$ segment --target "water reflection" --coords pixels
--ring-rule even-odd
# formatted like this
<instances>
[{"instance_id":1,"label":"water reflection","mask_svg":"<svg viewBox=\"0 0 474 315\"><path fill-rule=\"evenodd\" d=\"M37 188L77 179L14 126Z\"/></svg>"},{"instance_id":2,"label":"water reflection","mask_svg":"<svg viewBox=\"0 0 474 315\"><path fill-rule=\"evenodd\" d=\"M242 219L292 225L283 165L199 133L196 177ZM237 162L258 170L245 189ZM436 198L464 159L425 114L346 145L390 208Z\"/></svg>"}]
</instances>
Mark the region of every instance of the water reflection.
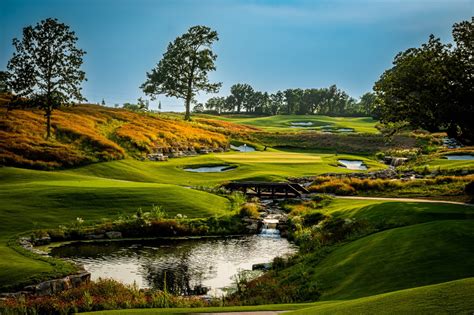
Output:
<instances>
[{"instance_id":1,"label":"water reflection","mask_svg":"<svg viewBox=\"0 0 474 315\"><path fill-rule=\"evenodd\" d=\"M236 274L239 269L252 269L252 264L270 262L274 257L296 252L296 246L281 238L267 238L256 235L233 238L164 240L160 239L149 240L117 241L85 243L75 243L52 249L52 256L69 258L76 262L84 265L86 269L92 273L92 279L105 278L112 278L130 284L136 283L140 288L149 288L166 289L172 293L185 295L209 293L215 295L219 295L223 293L222 289L232 284L232 276Z\"/></svg>"}]
</instances>

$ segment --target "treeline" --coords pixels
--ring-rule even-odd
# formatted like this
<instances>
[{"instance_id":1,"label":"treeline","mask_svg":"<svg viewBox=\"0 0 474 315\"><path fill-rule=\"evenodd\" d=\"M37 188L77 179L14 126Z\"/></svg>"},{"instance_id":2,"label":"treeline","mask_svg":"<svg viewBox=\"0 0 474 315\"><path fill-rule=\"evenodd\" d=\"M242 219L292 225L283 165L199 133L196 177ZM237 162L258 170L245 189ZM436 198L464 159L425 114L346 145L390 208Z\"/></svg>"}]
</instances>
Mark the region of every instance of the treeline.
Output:
<instances>
[{"instance_id":1,"label":"treeline","mask_svg":"<svg viewBox=\"0 0 474 315\"><path fill-rule=\"evenodd\" d=\"M226 97L212 97L204 104L198 104L192 109L196 112L218 113L243 113L259 115L300 114L298 115L312 114L334 116L370 116L377 117L375 106L375 95L372 93L366 93L358 100L350 96L344 91L333 85L327 88L297 89L289 89L272 93L257 91L249 84L234 84L230 90L230 94Z\"/></svg>"}]
</instances>

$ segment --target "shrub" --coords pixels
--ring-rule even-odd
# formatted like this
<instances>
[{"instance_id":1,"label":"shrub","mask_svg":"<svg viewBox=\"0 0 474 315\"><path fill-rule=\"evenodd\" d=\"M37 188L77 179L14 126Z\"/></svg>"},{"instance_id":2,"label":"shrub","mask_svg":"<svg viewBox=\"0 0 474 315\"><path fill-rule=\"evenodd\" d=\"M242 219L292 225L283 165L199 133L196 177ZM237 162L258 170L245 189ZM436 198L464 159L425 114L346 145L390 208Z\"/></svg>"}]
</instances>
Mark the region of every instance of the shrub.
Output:
<instances>
[{"instance_id":1,"label":"shrub","mask_svg":"<svg viewBox=\"0 0 474 315\"><path fill-rule=\"evenodd\" d=\"M311 192L328 193L339 195L351 195L355 194L356 190L351 186L348 184L338 180L331 180L318 185L309 186L309 191Z\"/></svg>"},{"instance_id":2,"label":"shrub","mask_svg":"<svg viewBox=\"0 0 474 315\"><path fill-rule=\"evenodd\" d=\"M259 206L255 203L245 203L241 208L239 213L241 217L259 218Z\"/></svg>"},{"instance_id":3,"label":"shrub","mask_svg":"<svg viewBox=\"0 0 474 315\"><path fill-rule=\"evenodd\" d=\"M303 216L303 224L306 226L314 225L326 219L327 217L324 213L317 211L316 212L312 212L307 214Z\"/></svg>"}]
</instances>

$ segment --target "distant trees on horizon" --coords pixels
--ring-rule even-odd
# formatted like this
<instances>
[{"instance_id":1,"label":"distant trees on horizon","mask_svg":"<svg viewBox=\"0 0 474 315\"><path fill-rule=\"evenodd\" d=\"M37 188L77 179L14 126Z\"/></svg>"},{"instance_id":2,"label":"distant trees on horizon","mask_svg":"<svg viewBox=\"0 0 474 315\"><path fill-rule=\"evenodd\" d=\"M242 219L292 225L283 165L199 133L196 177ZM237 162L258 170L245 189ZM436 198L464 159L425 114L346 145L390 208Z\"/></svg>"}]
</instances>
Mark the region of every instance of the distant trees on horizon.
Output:
<instances>
[{"instance_id":1,"label":"distant trees on horizon","mask_svg":"<svg viewBox=\"0 0 474 315\"><path fill-rule=\"evenodd\" d=\"M375 104L375 94L369 92L365 94L358 100L351 97L344 91L333 85L327 88L295 89L288 89L271 93L258 91L254 90L252 85L239 83L233 85L230 89L230 94L225 97L212 97L203 105L199 104L193 109L197 112L202 110L219 114L226 113L265 115L292 114L305 115L309 114L335 116L370 116L377 117L377 112Z\"/></svg>"}]
</instances>

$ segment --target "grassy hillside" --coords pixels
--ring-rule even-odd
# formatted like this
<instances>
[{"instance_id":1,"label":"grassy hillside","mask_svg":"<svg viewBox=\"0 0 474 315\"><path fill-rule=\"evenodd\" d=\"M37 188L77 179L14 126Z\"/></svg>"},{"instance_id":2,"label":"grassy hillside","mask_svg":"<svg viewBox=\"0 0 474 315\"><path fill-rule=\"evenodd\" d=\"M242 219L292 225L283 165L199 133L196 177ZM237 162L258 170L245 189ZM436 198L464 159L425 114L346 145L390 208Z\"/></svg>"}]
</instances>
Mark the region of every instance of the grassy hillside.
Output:
<instances>
[{"instance_id":1,"label":"grassy hillside","mask_svg":"<svg viewBox=\"0 0 474 315\"><path fill-rule=\"evenodd\" d=\"M133 213L140 207L147 211L153 204L162 206L167 213L172 216L178 213L184 214L190 217L204 217L223 214L228 212L229 206L227 199L207 193L173 185L142 182L125 181L73 174L39 171L11 168L0 168L0 288L26 283L33 278L45 278L59 275L66 271L45 261L35 260L24 256L7 246L7 241L19 233L34 229L50 227L57 227L62 224L72 224L78 216L89 222L106 217L114 217L121 213Z\"/></svg>"},{"instance_id":2,"label":"grassy hillside","mask_svg":"<svg viewBox=\"0 0 474 315\"><path fill-rule=\"evenodd\" d=\"M378 133L378 131L375 127L376 121L369 117L334 117L318 115L285 115L267 116L263 117L259 116L255 117L242 115L238 116L212 116L213 118L230 122L256 127L266 131L277 132L285 132L292 131L290 132L313 130L323 131L325 127L336 128L350 128L359 133ZM302 122L311 122L312 126L297 128L292 127L292 123L300 123ZM203 115L202 116L207 117L207 115Z\"/></svg>"},{"instance_id":3,"label":"grassy hillside","mask_svg":"<svg viewBox=\"0 0 474 315\"><path fill-rule=\"evenodd\" d=\"M124 180L143 181L184 185L215 185L230 180L267 180L280 181L290 177L314 175L331 172L355 172L338 166L337 158L362 159L368 166L370 171L385 168L386 166L373 160L363 157L351 155L340 155L316 153L297 153L272 150L273 151L241 153L233 153L213 154L175 159L164 162L137 161L132 159L96 164L60 172L67 174L76 174L87 175ZM238 168L224 172L212 173L194 173L185 171L184 167L196 167L205 165L232 165Z\"/></svg>"},{"instance_id":4,"label":"grassy hillside","mask_svg":"<svg viewBox=\"0 0 474 315\"><path fill-rule=\"evenodd\" d=\"M432 284L474 276L474 220L444 220L430 222L392 229L376 233L337 247L318 263L320 257L317 252L308 255L297 264L277 274L282 282L291 281L301 283L316 283L323 293L321 300L351 299L419 286Z\"/></svg>"},{"instance_id":5,"label":"grassy hillside","mask_svg":"<svg viewBox=\"0 0 474 315\"><path fill-rule=\"evenodd\" d=\"M52 141L45 141L45 125L44 112L37 110L18 110L8 111L4 108L0 108L0 165L6 165L39 168L51 168L87 164L93 162L122 159L127 156L142 157L149 153L159 151L166 153L172 150L190 150L227 148L230 143L226 135L243 133L254 129L229 123L186 122L179 118L164 115L140 113L94 105L79 105L54 111L52 118L53 137Z\"/></svg>"},{"instance_id":6,"label":"grassy hillside","mask_svg":"<svg viewBox=\"0 0 474 315\"><path fill-rule=\"evenodd\" d=\"M474 278L464 279L438 284L397 291L358 299L343 301L332 301L315 303L316 306L303 309L288 313L298 315L351 314L415 314L419 315L426 314L472 314L474 310Z\"/></svg>"}]
</instances>

